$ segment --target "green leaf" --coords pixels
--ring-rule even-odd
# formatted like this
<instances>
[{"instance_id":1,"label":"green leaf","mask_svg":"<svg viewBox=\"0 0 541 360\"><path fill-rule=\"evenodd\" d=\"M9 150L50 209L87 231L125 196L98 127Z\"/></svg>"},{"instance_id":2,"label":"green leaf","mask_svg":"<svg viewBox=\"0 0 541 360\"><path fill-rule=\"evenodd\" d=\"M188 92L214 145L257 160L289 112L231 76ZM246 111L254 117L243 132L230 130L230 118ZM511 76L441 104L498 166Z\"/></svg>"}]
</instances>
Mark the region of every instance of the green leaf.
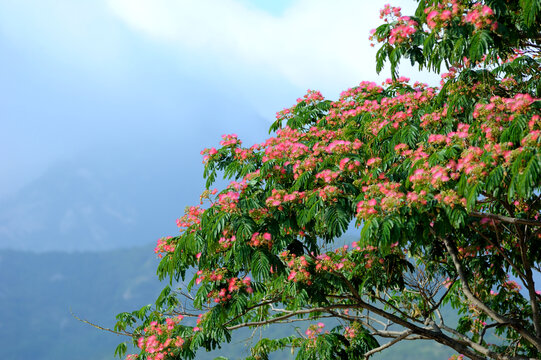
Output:
<instances>
[{"instance_id":1,"label":"green leaf","mask_svg":"<svg viewBox=\"0 0 541 360\"><path fill-rule=\"evenodd\" d=\"M167 300L171 292L171 289L169 285L166 285L164 289L161 292L159 296L156 301L156 304L157 308L161 308L162 306Z\"/></svg>"},{"instance_id":2,"label":"green leaf","mask_svg":"<svg viewBox=\"0 0 541 360\"><path fill-rule=\"evenodd\" d=\"M114 356L119 356L117 357L121 358L126 354L127 350L127 343L125 342L121 343L116 347L114 354Z\"/></svg>"},{"instance_id":3,"label":"green leaf","mask_svg":"<svg viewBox=\"0 0 541 360\"><path fill-rule=\"evenodd\" d=\"M256 250L252 256L251 266L251 270L255 280L262 281L266 279L270 276L270 261L268 257L264 252L260 250Z\"/></svg>"},{"instance_id":4,"label":"green leaf","mask_svg":"<svg viewBox=\"0 0 541 360\"><path fill-rule=\"evenodd\" d=\"M539 14L541 9L541 1L537 0L520 0L520 3L522 10L521 14L527 27L534 25L535 21Z\"/></svg>"},{"instance_id":5,"label":"green leaf","mask_svg":"<svg viewBox=\"0 0 541 360\"><path fill-rule=\"evenodd\" d=\"M492 44L492 40L490 34L487 30L481 30L476 32L473 37L471 41L470 49L469 53L469 57L472 62L479 61L482 59L483 55L485 55Z\"/></svg>"},{"instance_id":6,"label":"green leaf","mask_svg":"<svg viewBox=\"0 0 541 360\"><path fill-rule=\"evenodd\" d=\"M518 177L518 193L525 198L529 198L533 193L536 188L539 184L541 176L541 156L537 154L529 158L526 166L523 171Z\"/></svg>"},{"instance_id":7,"label":"green leaf","mask_svg":"<svg viewBox=\"0 0 541 360\"><path fill-rule=\"evenodd\" d=\"M471 210L475 204L480 193L482 189L482 185L479 181L469 187L466 198L467 204L467 209Z\"/></svg>"},{"instance_id":8,"label":"green leaf","mask_svg":"<svg viewBox=\"0 0 541 360\"><path fill-rule=\"evenodd\" d=\"M486 187L487 191L492 192L499 188L501 186L504 176L504 170L502 166L497 166L499 167L494 168L489 174L486 181Z\"/></svg>"}]
</instances>

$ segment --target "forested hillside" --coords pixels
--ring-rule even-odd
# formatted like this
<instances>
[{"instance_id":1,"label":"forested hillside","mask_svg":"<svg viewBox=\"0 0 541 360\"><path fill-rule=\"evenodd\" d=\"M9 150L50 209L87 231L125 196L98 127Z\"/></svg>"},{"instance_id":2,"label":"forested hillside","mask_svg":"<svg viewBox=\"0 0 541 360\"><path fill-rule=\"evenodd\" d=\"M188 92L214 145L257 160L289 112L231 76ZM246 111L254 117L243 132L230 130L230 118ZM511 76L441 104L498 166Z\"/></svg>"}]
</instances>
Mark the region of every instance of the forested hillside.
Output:
<instances>
[{"instance_id":1,"label":"forested hillside","mask_svg":"<svg viewBox=\"0 0 541 360\"><path fill-rule=\"evenodd\" d=\"M134 249L95 253L50 253L38 254L4 250L0 253L0 336L3 347L3 358L16 360L37 359L47 360L76 359L111 359L115 344L122 340L119 337L96 329L78 321L70 314L70 309L78 316L110 328L113 323L115 314L127 306L132 307L136 304L152 302L159 291L159 282L152 276L156 263L149 246Z\"/></svg>"},{"instance_id":2,"label":"forested hillside","mask_svg":"<svg viewBox=\"0 0 541 360\"><path fill-rule=\"evenodd\" d=\"M102 331L80 322L70 314L70 309L80 317L106 327L112 327L115 315L122 310L129 308L134 309L142 304L153 302L160 292L160 283L152 276L159 261L153 256L152 245L126 250L90 253L67 253L55 252L38 254L27 252L0 250L0 342L3 346L3 358L15 360L64 360L113 359L113 351L122 338L108 332ZM448 350L435 344L412 342L393 348L393 359L403 360L446 358ZM234 360L248 355L244 340L250 336L251 331L235 334L233 341L217 351L211 353L199 352L197 359L212 359L222 355ZM283 328L269 328L268 332L281 331L274 336L283 336L295 332L295 325ZM283 352L280 356L287 357L290 352Z\"/></svg>"}]
</instances>

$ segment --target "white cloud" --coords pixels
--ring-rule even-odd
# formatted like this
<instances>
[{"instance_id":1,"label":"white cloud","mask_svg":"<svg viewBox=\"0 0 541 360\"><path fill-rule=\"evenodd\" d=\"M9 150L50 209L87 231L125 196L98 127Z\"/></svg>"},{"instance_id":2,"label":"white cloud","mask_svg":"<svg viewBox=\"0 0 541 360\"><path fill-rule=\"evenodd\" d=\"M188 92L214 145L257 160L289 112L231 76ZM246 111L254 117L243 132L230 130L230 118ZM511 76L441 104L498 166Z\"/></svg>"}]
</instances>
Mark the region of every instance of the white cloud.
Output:
<instances>
[{"instance_id":1,"label":"white cloud","mask_svg":"<svg viewBox=\"0 0 541 360\"><path fill-rule=\"evenodd\" d=\"M25 50L37 59L51 58L55 62L72 68L90 70L91 78L111 83L126 78L119 75L144 72L146 64L140 64L137 59L140 51L154 52L156 43L166 51L156 55L153 66L171 65L178 55L178 73L193 74L195 78L215 78L240 92L265 114L277 110L276 104L285 100L269 100L270 87L277 86L287 92L297 94L309 88L322 90L326 96L334 98L342 90L364 80L376 80L375 65L375 49L369 46L368 31L381 23L378 15L384 1L334 0L296 0L277 17L250 5L249 0L100 0L86 1L56 0L20 0L15 2L0 0L0 38L10 39L12 44ZM412 13L415 5L413 0L394 0ZM148 48L142 39L152 45Z\"/></svg>"},{"instance_id":2,"label":"white cloud","mask_svg":"<svg viewBox=\"0 0 541 360\"><path fill-rule=\"evenodd\" d=\"M69 68L91 70L92 74L105 73L114 74L125 61L124 54L125 50L124 45L125 39L120 31L122 26L117 17L110 13L104 1L37 0L28 0L8 1L0 0L0 40L7 42L11 46L21 51L34 60L33 62L45 70L49 58L55 63Z\"/></svg>"},{"instance_id":3,"label":"white cloud","mask_svg":"<svg viewBox=\"0 0 541 360\"><path fill-rule=\"evenodd\" d=\"M298 0L280 16L276 17L233 0L108 0L109 6L126 24L154 40L176 49L182 56L199 55L215 57L221 66L246 67L255 67L283 76L296 86L305 89L309 87L323 89L336 95L339 90L355 84L362 80L375 80L375 50L369 46L368 31L382 22L377 15L384 2L349 0ZM410 2L407 12L412 12L414 3Z\"/></svg>"}]
</instances>

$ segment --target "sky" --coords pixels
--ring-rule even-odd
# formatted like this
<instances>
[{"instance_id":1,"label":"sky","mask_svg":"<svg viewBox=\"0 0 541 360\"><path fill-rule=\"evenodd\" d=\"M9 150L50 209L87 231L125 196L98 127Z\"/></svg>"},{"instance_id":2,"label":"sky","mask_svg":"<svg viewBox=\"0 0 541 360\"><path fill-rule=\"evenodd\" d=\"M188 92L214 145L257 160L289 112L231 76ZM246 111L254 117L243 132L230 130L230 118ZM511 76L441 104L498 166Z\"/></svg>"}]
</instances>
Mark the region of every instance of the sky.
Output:
<instances>
[{"instance_id":1,"label":"sky","mask_svg":"<svg viewBox=\"0 0 541 360\"><path fill-rule=\"evenodd\" d=\"M378 11L385 3L377 1L339 0L91 0L0 0L0 174L0 198L14 193L59 162L90 154L106 154L120 150L137 157L148 148L163 142L175 142L178 146L179 167L184 159L196 157L202 148L217 144L218 132L239 134L252 142L263 139L276 111L291 105L309 89L317 89L330 99L336 99L340 92L365 80L382 80L389 76L386 71L378 77L375 71L375 49L369 46L368 33L380 23ZM394 1L405 9L404 13L413 13L414 1ZM416 80L431 81L427 76L414 74ZM405 67L406 76L412 70Z\"/></svg>"}]
</instances>

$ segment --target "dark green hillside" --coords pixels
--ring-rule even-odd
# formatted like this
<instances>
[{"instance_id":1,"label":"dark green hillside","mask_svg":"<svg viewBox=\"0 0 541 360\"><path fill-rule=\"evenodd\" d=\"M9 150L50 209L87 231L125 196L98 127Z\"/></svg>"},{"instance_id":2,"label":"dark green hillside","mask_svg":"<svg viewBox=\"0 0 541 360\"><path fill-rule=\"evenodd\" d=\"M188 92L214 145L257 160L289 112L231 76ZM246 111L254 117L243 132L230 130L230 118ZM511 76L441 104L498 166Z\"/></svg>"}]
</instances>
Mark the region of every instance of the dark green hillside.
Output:
<instances>
[{"instance_id":1,"label":"dark green hillside","mask_svg":"<svg viewBox=\"0 0 541 360\"><path fill-rule=\"evenodd\" d=\"M114 346L123 339L109 333L100 331L73 318L70 313L70 309L80 317L108 327L114 325L114 316L123 309L132 308L152 302L159 292L160 284L153 275L157 263L150 246L140 248L99 253L47 253L39 254L0 250L0 338L3 345L2 357L6 359L21 360L34 359L53 360L70 359L111 359Z\"/></svg>"},{"instance_id":2,"label":"dark green hillside","mask_svg":"<svg viewBox=\"0 0 541 360\"><path fill-rule=\"evenodd\" d=\"M113 352L117 344L128 339L98 330L71 317L70 309L80 317L107 327L113 327L115 314L128 309L136 309L155 300L162 286L154 275L158 261L153 254L152 245L133 249L94 253L35 253L4 250L0 253L0 342L3 346L2 358L16 360L64 360L113 359ZM420 360L429 359L447 359L451 352L436 343L415 341L396 345L374 359ZM236 360L248 355L244 340L252 334L250 330L233 333L233 343L225 345L222 349L211 353L200 352L197 359L212 359L220 355ZM294 332L294 326L276 326L268 329L274 337L287 336ZM272 355L272 359L293 358L288 351ZM298 323L299 331L304 332L308 324Z\"/></svg>"}]
</instances>

